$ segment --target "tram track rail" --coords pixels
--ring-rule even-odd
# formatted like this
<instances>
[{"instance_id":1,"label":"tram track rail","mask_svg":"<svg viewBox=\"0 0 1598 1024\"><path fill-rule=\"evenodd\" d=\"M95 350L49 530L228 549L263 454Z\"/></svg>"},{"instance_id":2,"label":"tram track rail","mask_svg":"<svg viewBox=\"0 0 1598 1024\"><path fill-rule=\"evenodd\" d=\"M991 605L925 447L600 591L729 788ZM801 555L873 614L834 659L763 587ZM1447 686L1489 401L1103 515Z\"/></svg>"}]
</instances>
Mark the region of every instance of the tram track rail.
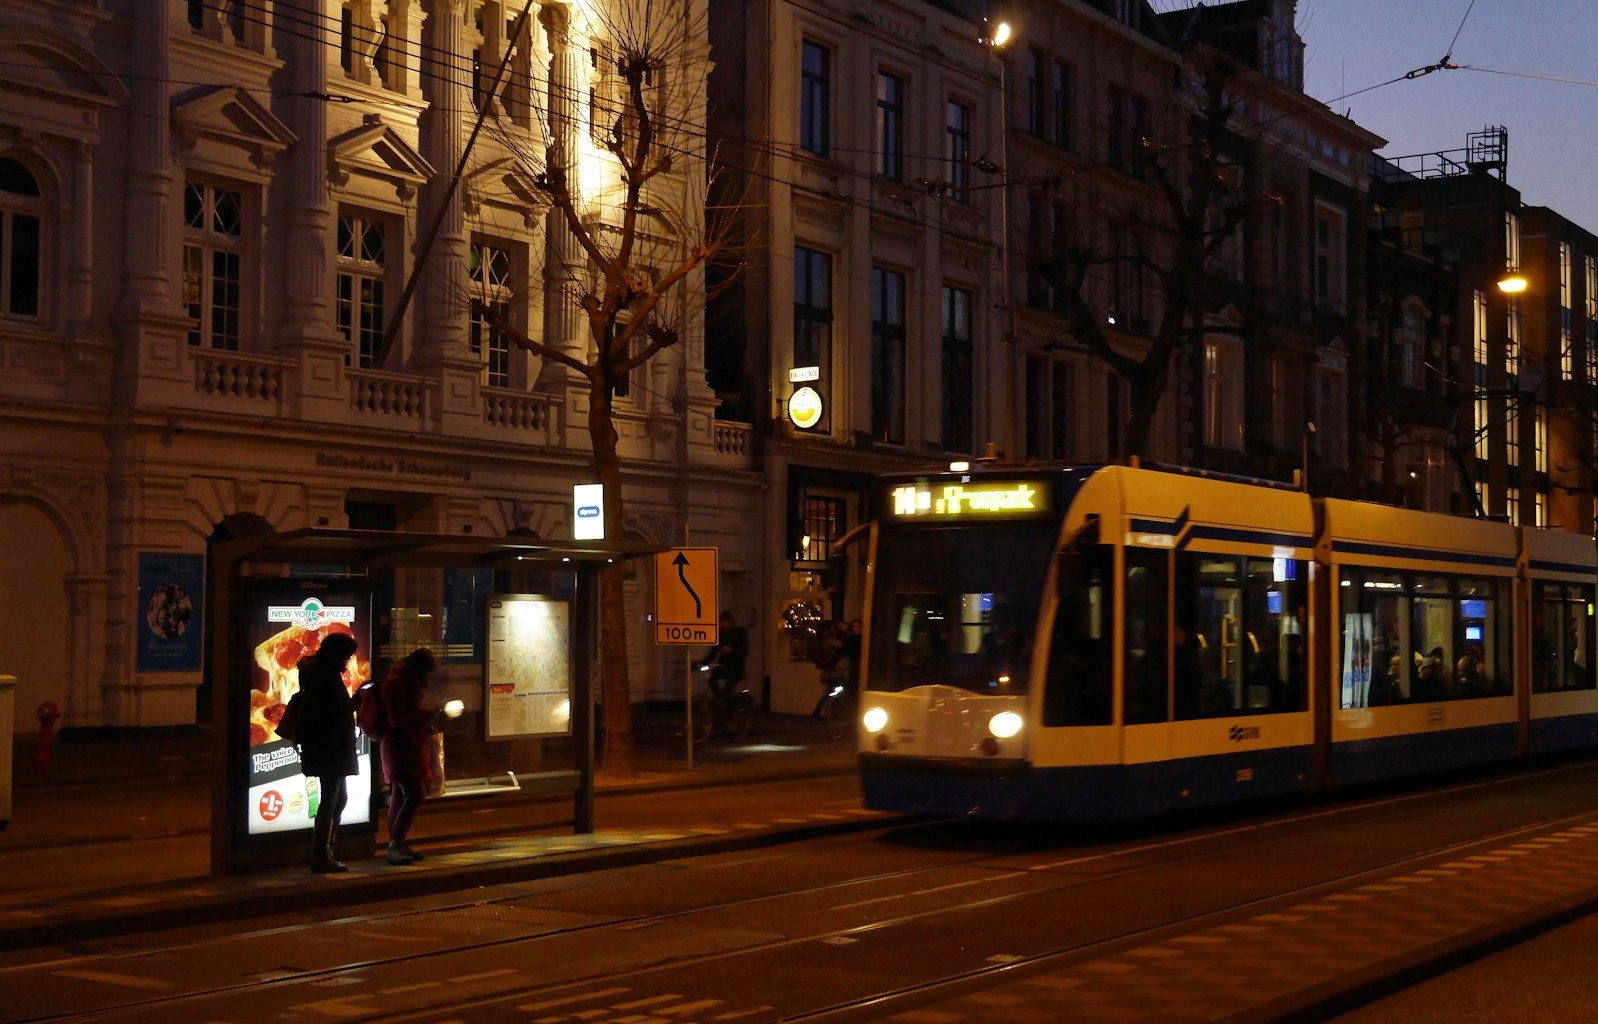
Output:
<instances>
[{"instance_id":1,"label":"tram track rail","mask_svg":"<svg viewBox=\"0 0 1598 1024\"><path fill-rule=\"evenodd\" d=\"M874 931L987 908L1229 854L1282 841L1375 824L1408 814L1413 803L1464 801L1509 786L1553 786L1590 766L1569 765L1360 802L1309 808L1283 816L1129 845L1014 869L996 869L993 877L1036 875L1088 863L1183 847L1182 853L1021 892L971 898L905 913L894 913L863 924L750 944L734 949L643 966L605 979L610 981L711 964L826 940L856 941ZM208 999L356 977L373 969L417 965L448 955L568 939L581 933L620 932L783 900L822 898L827 894L979 866L999 859L1030 856L1054 845L1042 842L1023 849L989 850L932 865L863 875L657 913L646 913L342 964L338 966L130 1001L83 1011L18 1018L30 1021L94 1021L159 1007L174 1008ZM1081 956L1129 942L1147 941L1165 932L1189 930L1281 900L1301 899L1404 869L1408 865L1598 815L1598 807L1560 818L1542 818L1456 842L1434 845L1394 860L1153 926L1041 951L998 964L771 1019L792 1020L842 1019L899 1001L923 999L1005 977L1007 973ZM525 892L428 910L352 916L169 944L133 953L79 956L0 969L0 979L29 972L47 973L113 959L194 953L207 946L354 925L395 927L405 919L537 899ZM568 993L595 983L594 977L521 987L450 1005L451 1010ZM420 1019L440 1012L440 1006L431 1006L384 1019ZM900 833L947 827L942 821L897 828ZM905 893L879 901L908 899L952 886ZM850 841L871 842L871 832Z\"/></svg>"}]
</instances>

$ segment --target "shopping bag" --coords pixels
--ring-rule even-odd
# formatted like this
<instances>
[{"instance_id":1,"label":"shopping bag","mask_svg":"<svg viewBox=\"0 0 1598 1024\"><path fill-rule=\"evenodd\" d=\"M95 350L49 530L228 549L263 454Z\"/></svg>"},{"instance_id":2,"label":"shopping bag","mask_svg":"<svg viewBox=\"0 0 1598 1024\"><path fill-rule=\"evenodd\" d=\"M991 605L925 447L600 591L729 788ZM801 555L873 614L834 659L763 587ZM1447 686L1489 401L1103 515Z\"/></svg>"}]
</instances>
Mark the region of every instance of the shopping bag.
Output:
<instances>
[{"instance_id":1,"label":"shopping bag","mask_svg":"<svg viewBox=\"0 0 1598 1024\"><path fill-rule=\"evenodd\" d=\"M444 738L440 732L435 731L428 733L428 757L429 775L426 792L431 796L441 795L444 791L445 771Z\"/></svg>"}]
</instances>

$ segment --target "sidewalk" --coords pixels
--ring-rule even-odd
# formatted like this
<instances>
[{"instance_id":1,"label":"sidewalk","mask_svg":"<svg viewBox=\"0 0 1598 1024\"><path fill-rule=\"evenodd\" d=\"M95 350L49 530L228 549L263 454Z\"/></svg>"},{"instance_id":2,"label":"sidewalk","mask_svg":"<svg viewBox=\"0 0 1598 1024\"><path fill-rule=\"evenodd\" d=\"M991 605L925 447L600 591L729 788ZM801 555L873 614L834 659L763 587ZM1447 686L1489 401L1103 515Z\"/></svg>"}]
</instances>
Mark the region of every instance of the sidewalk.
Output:
<instances>
[{"instance_id":1,"label":"sidewalk","mask_svg":"<svg viewBox=\"0 0 1598 1024\"><path fill-rule=\"evenodd\" d=\"M31 779L32 751L27 750L10 828L0 833L0 948L18 949L73 940L280 913L286 906L302 909L359 904L765 845L789 839L876 826L896 818L850 807L827 810L776 804L755 815L735 805L741 788L793 779L845 778L855 772L853 739L829 740L819 722L790 716L762 716L743 742L717 738L695 749L695 769L689 772L676 715L643 715L635 726L637 775L634 779L596 778L599 830L589 836L571 833L569 796L539 799L517 793L439 802L424 811L442 818L455 806L553 812L557 820L514 830L438 837L435 818L424 862L399 870L377 860L351 861L347 875L312 876L302 867L220 877L206 875L211 760L207 738L197 735L69 743L60 748L50 780ZM659 799L641 823L606 828L607 806L639 793L667 794L692 791L691 812ZM119 849L111 866L100 856L75 873L67 858Z\"/></svg>"}]
</instances>

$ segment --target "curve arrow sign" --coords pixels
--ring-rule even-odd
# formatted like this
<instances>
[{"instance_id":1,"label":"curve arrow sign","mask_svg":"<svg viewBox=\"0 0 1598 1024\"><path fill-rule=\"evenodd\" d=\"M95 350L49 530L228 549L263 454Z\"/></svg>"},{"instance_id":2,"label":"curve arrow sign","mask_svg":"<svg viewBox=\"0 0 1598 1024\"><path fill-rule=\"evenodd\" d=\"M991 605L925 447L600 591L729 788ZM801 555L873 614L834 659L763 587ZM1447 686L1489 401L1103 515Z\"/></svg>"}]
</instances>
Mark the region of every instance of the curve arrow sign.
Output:
<instances>
[{"instance_id":1,"label":"curve arrow sign","mask_svg":"<svg viewBox=\"0 0 1598 1024\"><path fill-rule=\"evenodd\" d=\"M702 618L702 600L689 583L686 574L685 567L689 564L685 555L679 551L672 564L676 566L681 583L693 599L695 603L695 619Z\"/></svg>"}]
</instances>

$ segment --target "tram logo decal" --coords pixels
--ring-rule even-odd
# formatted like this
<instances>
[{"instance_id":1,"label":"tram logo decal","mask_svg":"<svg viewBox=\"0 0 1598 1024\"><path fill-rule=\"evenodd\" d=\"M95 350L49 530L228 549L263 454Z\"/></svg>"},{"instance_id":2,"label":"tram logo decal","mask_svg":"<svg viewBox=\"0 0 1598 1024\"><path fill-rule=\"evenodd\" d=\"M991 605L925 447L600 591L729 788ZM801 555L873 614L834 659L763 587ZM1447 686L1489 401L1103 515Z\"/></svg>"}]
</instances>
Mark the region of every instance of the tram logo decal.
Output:
<instances>
[{"instance_id":1,"label":"tram logo decal","mask_svg":"<svg viewBox=\"0 0 1598 1024\"><path fill-rule=\"evenodd\" d=\"M902 518L925 518L948 519L1038 515L1048 511L1047 490L1023 481L985 484L945 484L932 487L921 485L906 485L895 487L891 493L893 515Z\"/></svg>"},{"instance_id":2,"label":"tram logo decal","mask_svg":"<svg viewBox=\"0 0 1598 1024\"><path fill-rule=\"evenodd\" d=\"M1253 739L1259 739L1261 734L1259 726L1247 726L1233 725L1229 732L1230 741L1237 742Z\"/></svg>"}]
</instances>

